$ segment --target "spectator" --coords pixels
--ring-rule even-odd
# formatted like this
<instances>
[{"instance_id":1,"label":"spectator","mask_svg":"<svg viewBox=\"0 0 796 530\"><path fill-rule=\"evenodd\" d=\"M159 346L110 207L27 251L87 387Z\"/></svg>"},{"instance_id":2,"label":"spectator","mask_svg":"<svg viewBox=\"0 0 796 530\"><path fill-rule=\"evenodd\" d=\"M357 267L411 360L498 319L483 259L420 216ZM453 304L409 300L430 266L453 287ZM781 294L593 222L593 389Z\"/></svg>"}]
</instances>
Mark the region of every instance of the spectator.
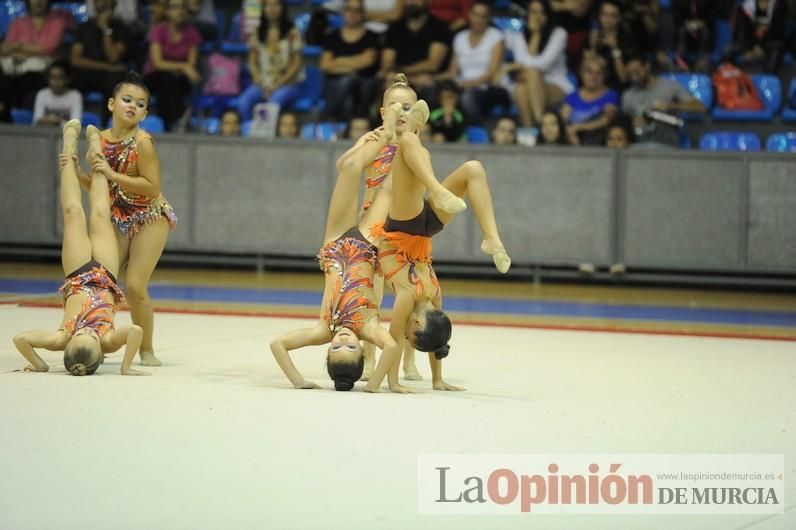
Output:
<instances>
[{"instance_id":1,"label":"spectator","mask_svg":"<svg viewBox=\"0 0 796 530\"><path fill-rule=\"evenodd\" d=\"M514 63L507 66L506 71L511 76L507 84L512 87L512 80L517 79L514 88L515 99L522 127L531 127L538 124L546 108L557 106L574 88L568 78L565 54L567 34L563 28L554 26L551 8L547 0L531 0L528 9L528 24L524 33L507 35L507 44L514 57Z\"/></svg>"},{"instance_id":2,"label":"spectator","mask_svg":"<svg viewBox=\"0 0 796 530\"><path fill-rule=\"evenodd\" d=\"M375 33L379 34L383 34L388 30L388 25L401 20L404 14L405 0L366 0L365 11L366 27Z\"/></svg>"},{"instance_id":3,"label":"spectator","mask_svg":"<svg viewBox=\"0 0 796 530\"><path fill-rule=\"evenodd\" d=\"M593 4L592 0L550 0L555 25L564 29L567 33L567 40L566 53L574 64L579 57L586 44L591 26Z\"/></svg>"},{"instance_id":4,"label":"spectator","mask_svg":"<svg viewBox=\"0 0 796 530\"><path fill-rule=\"evenodd\" d=\"M583 60L580 71L581 77L581 87L567 96L561 110L561 116L568 124L567 132L570 142L574 145L603 145L605 140L604 136L606 127L613 119L618 109L620 101L618 93L605 85L605 61L600 57L588 57Z\"/></svg>"},{"instance_id":5,"label":"spectator","mask_svg":"<svg viewBox=\"0 0 796 530\"><path fill-rule=\"evenodd\" d=\"M434 77L445 69L445 62L450 46L450 36L447 26L444 22L429 14L425 0L405 0L404 18L390 25L385 40L385 47L382 51L381 66L379 73L380 79L392 82L394 72L402 72L406 74L411 85L422 99L429 101L433 98Z\"/></svg>"},{"instance_id":6,"label":"spectator","mask_svg":"<svg viewBox=\"0 0 796 530\"><path fill-rule=\"evenodd\" d=\"M672 8L676 32L676 48L678 68L685 70L693 70L706 73L710 67L710 56L712 52L714 41L714 27L717 20L728 16L728 0L672 0Z\"/></svg>"},{"instance_id":7,"label":"spectator","mask_svg":"<svg viewBox=\"0 0 796 530\"><path fill-rule=\"evenodd\" d=\"M630 146L635 140L632 125L629 117L622 115L618 115L614 121L607 127L606 136L606 141L605 146L609 148L623 149Z\"/></svg>"},{"instance_id":8,"label":"spectator","mask_svg":"<svg viewBox=\"0 0 796 530\"><path fill-rule=\"evenodd\" d=\"M498 119L492 131L492 141L494 145L517 145L517 125L514 119L510 117L503 117Z\"/></svg>"},{"instance_id":9,"label":"spectator","mask_svg":"<svg viewBox=\"0 0 796 530\"><path fill-rule=\"evenodd\" d=\"M438 88L440 107L434 110L430 113L428 122L431 124L432 136L436 141L440 139L445 142L451 143L460 141L465 131L465 126L463 114L458 107L459 97L458 89L455 83L451 81L447 81L440 84Z\"/></svg>"},{"instance_id":10,"label":"spectator","mask_svg":"<svg viewBox=\"0 0 796 530\"><path fill-rule=\"evenodd\" d=\"M631 37L632 49L637 52L652 56L661 52L661 25L659 21L661 17L660 4L658 0L625 0L622 4L622 25L624 29ZM623 53L629 51L623 49Z\"/></svg>"},{"instance_id":11,"label":"spectator","mask_svg":"<svg viewBox=\"0 0 796 530\"><path fill-rule=\"evenodd\" d=\"M186 98L191 92L193 85L197 85L202 79L197 67L201 37L198 31L187 19L185 0L168 0L167 22L158 23L149 31L149 57L144 69L146 83L156 98L158 113L162 118L167 131L172 131L178 119L186 118Z\"/></svg>"},{"instance_id":12,"label":"spectator","mask_svg":"<svg viewBox=\"0 0 796 530\"><path fill-rule=\"evenodd\" d=\"M213 0L187 0L186 6L189 19L193 25L197 28L201 35L204 42L214 42L218 37L217 21L215 12L215 8Z\"/></svg>"},{"instance_id":13,"label":"spectator","mask_svg":"<svg viewBox=\"0 0 796 530\"><path fill-rule=\"evenodd\" d=\"M466 123L470 125L483 125L485 116L496 106L500 105L506 108L511 106L510 98L505 88L494 83L502 66L505 49L502 34L497 28L490 26L491 12L491 3L487 0L474 0L469 12L469 28L456 34L453 40L453 58L446 73L437 79L455 79L463 91L461 100L461 104Z\"/></svg>"},{"instance_id":14,"label":"spectator","mask_svg":"<svg viewBox=\"0 0 796 530\"><path fill-rule=\"evenodd\" d=\"M241 135L241 118L238 112L233 109L226 109L221 117L220 122L219 132L221 136L233 137L237 137Z\"/></svg>"},{"instance_id":15,"label":"spectator","mask_svg":"<svg viewBox=\"0 0 796 530\"><path fill-rule=\"evenodd\" d=\"M37 92L47 85L46 71L49 64L56 56L59 48L62 44L67 29L72 23L71 15L62 10L50 10L49 0L26 0L28 15L14 19L11 23L0 47L0 65L3 69L0 73L0 100L5 108L20 107L31 109Z\"/></svg>"},{"instance_id":16,"label":"spectator","mask_svg":"<svg viewBox=\"0 0 796 530\"><path fill-rule=\"evenodd\" d=\"M123 21L129 28L133 28L140 24L141 18L139 11L138 0L116 0L113 4L113 13L112 18ZM98 0L86 0L86 10L90 19L97 19L99 12ZM165 18L158 21L159 22L165 20ZM165 17L165 8L163 11Z\"/></svg>"},{"instance_id":17,"label":"spectator","mask_svg":"<svg viewBox=\"0 0 796 530\"><path fill-rule=\"evenodd\" d=\"M378 67L378 36L364 27L364 10L362 0L346 0L344 8L344 24L342 28L331 33L325 41L324 50L320 60L320 69L325 73L324 96L326 103L325 112L331 119L341 121L352 115L366 115L378 89L378 81L375 77Z\"/></svg>"},{"instance_id":18,"label":"spectator","mask_svg":"<svg viewBox=\"0 0 796 530\"><path fill-rule=\"evenodd\" d=\"M627 79L623 56L632 50L633 45L632 36L621 26L622 16L622 9L618 0L604 0L600 6L597 21L597 26L591 31L587 53L603 57L607 66L606 77L606 84L615 90L620 91L625 86Z\"/></svg>"},{"instance_id":19,"label":"spectator","mask_svg":"<svg viewBox=\"0 0 796 530\"><path fill-rule=\"evenodd\" d=\"M676 114L681 112L704 113L706 109L702 103L691 96L689 92L676 81L652 76L650 63L648 59L642 56L632 56L627 61L627 71L631 86L622 94L621 107L623 112L631 116L639 143L674 146L679 146L679 127L645 117L649 111L655 110L668 114Z\"/></svg>"},{"instance_id":20,"label":"spectator","mask_svg":"<svg viewBox=\"0 0 796 530\"><path fill-rule=\"evenodd\" d=\"M96 16L87 20L77 28L70 56L73 69L71 78L73 87L84 94L93 91L101 92L105 100L111 97L115 86L123 80L128 69L128 51L133 44L132 32L126 23L120 19L114 17L114 0L97 0L94 4ZM111 114L106 105L102 105L102 123L106 123Z\"/></svg>"},{"instance_id":21,"label":"spectator","mask_svg":"<svg viewBox=\"0 0 796 530\"><path fill-rule=\"evenodd\" d=\"M733 27L733 40L726 53L725 58L744 67L744 70L761 70L774 75L778 70L782 59L787 24L789 20L788 15L788 0L747 0L734 7L732 19ZM796 13L790 13L792 18Z\"/></svg>"},{"instance_id":22,"label":"spectator","mask_svg":"<svg viewBox=\"0 0 796 530\"><path fill-rule=\"evenodd\" d=\"M464 28L468 23L468 14L470 10L471 0L429 0L429 10L432 16L444 21L452 32L456 32Z\"/></svg>"},{"instance_id":23,"label":"spectator","mask_svg":"<svg viewBox=\"0 0 796 530\"><path fill-rule=\"evenodd\" d=\"M346 138L356 140L366 133L371 130L371 125L369 119L364 116L354 116L348 122L344 136Z\"/></svg>"},{"instance_id":24,"label":"spectator","mask_svg":"<svg viewBox=\"0 0 796 530\"><path fill-rule=\"evenodd\" d=\"M248 65L252 76L252 83L239 97L239 113L245 119L251 119L253 107L262 100L278 104L283 108L288 107L297 100L300 95L299 85L305 78L302 55L303 44L300 32L289 19L285 0L264 0L264 7L258 30L249 39Z\"/></svg>"},{"instance_id":25,"label":"spectator","mask_svg":"<svg viewBox=\"0 0 796 530\"><path fill-rule=\"evenodd\" d=\"M540 127L537 141L537 145L570 145L565 122L559 113L553 111L548 111L543 114Z\"/></svg>"},{"instance_id":26,"label":"spectator","mask_svg":"<svg viewBox=\"0 0 796 530\"><path fill-rule=\"evenodd\" d=\"M422 143L425 144L432 143L430 142L440 143L439 141L435 141L432 137L431 127L430 123L426 122L423 127L418 134L419 137Z\"/></svg>"},{"instance_id":27,"label":"spectator","mask_svg":"<svg viewBox=\"0 0 796 530\"><path fill-rule=\"evenodd\" d=\"M42 126L60 126L69 119L82 119L82 96L78 91L69 88L70 78L70 65L65 61L57 60L50 64L47 71L48 87L41 90L36 94L34 108L33 123Z\"/></svg>"},{"instance_id":28,"label":"spectator","mask_svg":"<svg viewBox=\"0 0 796 530\"><path fill-rule=\"evenodd\" d=\"M298 117L293 111L284 111L280 113L277 125L277 137L285 139L295 139L299 137L299 133L300 127Z\"/></svg>"}]
</instances>

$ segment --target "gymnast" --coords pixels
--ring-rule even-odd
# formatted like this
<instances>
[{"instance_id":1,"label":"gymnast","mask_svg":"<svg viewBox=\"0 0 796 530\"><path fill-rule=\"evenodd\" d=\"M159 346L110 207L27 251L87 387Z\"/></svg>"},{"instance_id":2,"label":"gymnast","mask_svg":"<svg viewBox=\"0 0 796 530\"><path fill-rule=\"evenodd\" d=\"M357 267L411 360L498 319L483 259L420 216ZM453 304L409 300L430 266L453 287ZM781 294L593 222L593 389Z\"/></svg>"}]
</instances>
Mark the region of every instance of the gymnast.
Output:
<instances>
[{"instance_id":1,"label":"gymnast","mask_svg":"<svg viewBox=\"0 0 796 530\"><path fill-rule=\"evenodd\" d=\"M483 235L481 251L491 256L499 272L506 273L512 262L499 236L485 170L479 161L468 161L454 171L441 183L436 179L428 150L423 147L417 133L428 119L428 107L423 100L419 100L404 78L398 78L389 95L389 105L401 108L396 130L399 145L392 163L392 200L385 224L375 226L370 235L379 239L379 261L385 280L396 295L389 329L396 342L405 339L415 349L428 352L432 371L432 385L435 390L463 390L443 381L440 361L448 355L451 332L451 321L441 310L441 290L431 263L431 238L438 233L460 212L466 208L463 197L469 197ZM392 376L397 377L398 363L391 367Z\"/></svg>"},{"instance_id":2,"label":"gymnast","mask_svg":"<svg viewBox=\"0 0 796 530\"><path fill-rule=\"evenodd\" d=\"M93 126L87 126L91 170L101 173L110 182L111 218L115 226L120 266L126 267L125 290L133 322L142 327L144 333L140 353L141 365L158 366L162 363L155 357L153 344L154 314L148 291L149 281L164 249L170 230L176 226L177 218L172 207L161 194L160 164L152 137L138 127L147 114L150 94L138 73L130 72L115 88L112 96L108 101L108 108L112 113L111 128L100 132ZM88 184L86 174L80 174L81 182Z\"/></svg>"},{"instance_id":3,"label":"gymnast","mask_svg":"<svg viewBox=\"0 0 796 530\"><path fill-rule=\"evenodd\" d=\"M76 169L76 155L80 124L79 120L71 120L65 124L63 131L63 148L59 158L61 179L60 188L60 200L63 216L62 264L66 279L60 290L64 297L64 313L61 325L57 332L31 331L18 334L13 340L16 347L29 363L25 371L46 372L50 368L33 348L64 352L64 366L73 375L92 375L103 361L103 354L115 351L126 346L120 370L122 375L151 375L129 367L142 342L143 332L141 326L135 325L114 329L113 318L118 306L123 300L123 295L117 284L115 276L119 268L119 260L113 226L111 222L108 184L104 176L96 172L87 177L90 181L89 197L91 210L88 231L81 199L81 192Z\"/></svg>"},{"instance_id":4,"label":"gymnast","mask_svg":"<svg viewBox=\"0 0 796 530\"><path fill-rule=\"evenodd\" d=\"M291 331L272 341L270 347L278 364L295 388L300 389L320 388L317 384L304 379L291 360L289 352L302 347L330 343L327 352L327 371L338 391L350 391L362 375L364 363L360 339L374 344L384 351L365 388L365 392L378 392L381 383L393 364L397 363L400 353L398 344L379 322L378 305L375 300L373 289L373 278L377 263L378 249L367 235L375 223L384 221L390 201L390 179L383 183L368 209L357 222L357 202L361 169L363 165L374 158L381 148L393 139L397 114L385 117L385 126L365 135L337 161L338 177L331 196L322 248L319 253L320 267L325 273L325 284L319 321L312 327ZM412 393L417 391L398 384L397 373L390 372L388 383L391 392Z\"/></svg>"}]
</instances>

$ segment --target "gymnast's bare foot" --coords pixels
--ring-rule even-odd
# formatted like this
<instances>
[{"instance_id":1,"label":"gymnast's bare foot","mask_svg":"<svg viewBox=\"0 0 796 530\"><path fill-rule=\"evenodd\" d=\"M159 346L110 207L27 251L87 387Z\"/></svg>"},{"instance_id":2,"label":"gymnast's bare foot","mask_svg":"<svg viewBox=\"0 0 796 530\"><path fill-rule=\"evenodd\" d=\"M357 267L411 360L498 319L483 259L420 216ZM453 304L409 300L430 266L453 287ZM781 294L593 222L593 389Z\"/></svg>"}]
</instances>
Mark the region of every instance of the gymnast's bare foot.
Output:
<instances>
[{"instance_id":1,"label":"gymnast's bare foot","mask_svg":"<svg viewBox=\"0 0 796 530\"><path fill-rule=\"evenodd\" d=\"M457 214L466 210L467 206L464 200L451 192L446 188L440 185L438 190L430 193L431 198L435 204L444 211L451 214Z\"/></svg>"},{"instance_id":2,"label":"gymnast's bare foot","mask_svg":"<svg viewBox=\"0 0 796 530\"><path fill-rule=\"evenodd\" d=\"M402 111L402 107L400 103L396 102L385 108L383 120L384 128L384 135L386 143L390 143L394 141L395 135L396 123Z\"/></svg>"},{"instance_id":3,"label":"gymnast's bare foot","mask_svg":"<svg viewBox=\"0 0 796 530\"><path fill-rule=\"evenodd\" d=\"M139 352L140 360L141 360L140 364L144 366L161 366L161 361L155 357L154 352L145 352L141 351L143 352Z\"/></svg>"},{"instance_id":4,"label":"gymnast's bare foot","mask_svg":"<svg viewBox=\"0 0 796 530\"><path fill-rule=\"evenodd\" d=\"M102 150L99 130L93 125L88 125L86 128L86 136L88 141L89 147L88 154L87 156L93 159L92 155L96 153L101 154Z\"/></svg>"},{"instance_id":5,"label":"gymnast's bare foot","mask_svg":"<svg viewBox=\"0 0 796 530\"><path fill-rule=\"evenodd\" d=\"M404 370L404 379L412 381L419 381L423 379L422 375L418 371L415 365L408 366L404 365L403 372Z\"/></svg>"},{"instance_id":6,"label":"gymnast's bare foot","mask_svg":"<svg viewBox=\"0 0 796 530\"><path fill-rule=\"evenodd\" d=\"M482 252L492 256L496 267L500 273L505 274L509 269L511 265L511 259L500 241L494 242L484 239L480 247Z\"/></svg>"},{"instance_id":7,"label":"gymnast's bare foot","mask_svg":"<svg viewBox=\"0 0 796 530\"><path fill-rule=\"evenodd\" d=\"M77 143L81 128L80 120L74 119L67 121L63 128L63 142L62 153L71 156L69 157L76 155L77 151Z\"/></svg>"},{"instance_id":8,"label":"gymnast's bare foot","mask_svg":"<svg viewBox=\"0 0 796 530\"><path fill-rule=\"evenodd\" d=\"M427 104L424 100L420 99L410 108L407 114L407 118L410 126L414 128L415 131L420 131L425 123L427 122L430 112Z\"/></svg>"}]
</instances>

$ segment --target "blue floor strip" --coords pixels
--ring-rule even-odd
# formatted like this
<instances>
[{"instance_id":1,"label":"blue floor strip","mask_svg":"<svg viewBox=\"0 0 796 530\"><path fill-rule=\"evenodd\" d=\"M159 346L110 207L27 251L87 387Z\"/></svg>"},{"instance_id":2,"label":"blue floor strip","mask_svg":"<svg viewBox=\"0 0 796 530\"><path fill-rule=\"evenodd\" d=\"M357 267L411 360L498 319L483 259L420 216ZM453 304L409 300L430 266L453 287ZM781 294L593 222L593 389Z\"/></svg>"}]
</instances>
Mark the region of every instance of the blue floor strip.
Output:
<instances>
[{"instance_id":1,"label":"blue floor strip","mask_svg":"<svg viewBox=\"0 0 796 530\"><path fill-rule=\"evenodd\" d=\"M444 297L444 306L446 310L457 312L522 316L548 316L679 322L786 327L796 327L796 312L734 309L697 308L689 307L632 305L485 298L455 297ZM154 285L149 288L153 299L206 302L260 304L280 304L318 306L321 301L321 293L308 291L190 286ZM50 280L32 280L0 279L0 293L40 295L55 293L61 283ZM386 295L384 305L388 307L392 305L393 297Z\"/></svg>"}]
</instances>

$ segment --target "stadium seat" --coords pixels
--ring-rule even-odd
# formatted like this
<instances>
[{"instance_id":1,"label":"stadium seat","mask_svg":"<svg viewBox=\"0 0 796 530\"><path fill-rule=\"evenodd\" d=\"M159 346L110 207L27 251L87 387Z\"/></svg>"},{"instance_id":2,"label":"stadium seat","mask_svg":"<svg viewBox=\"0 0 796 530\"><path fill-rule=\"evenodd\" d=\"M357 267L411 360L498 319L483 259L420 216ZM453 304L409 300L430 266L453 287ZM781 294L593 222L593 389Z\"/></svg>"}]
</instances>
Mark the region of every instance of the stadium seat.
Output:
<instances>
[{"instance_id":1,"label":"stadium seat","mask_svg":"<svg viewBox=\"0 0 796 530\"><path fill-rule=\"evenodd\" d=\"M162 118L158 116L153 114L148 114L140 124L140 127L148 133L157 134L165 132L165 126Z\"/></svg>"},{"instance_id":2,"label":"stadium seat","mask_svg":"<svg viewBox=\"0 0 796 530\"><path fill-rule=\"evenodd\" d=\"M492 17L492 23L504 33L511 32L519 33L523 31L526 23L521 19L516 17Z\"/></svg>"},{"instance_id":3,"label":"stadium seat","mask_svg":"<svg viewBox=\"0 0 796 530\"><path fill-rule=\"evenodd\" d=\"M757 135L751 133L735 132L712 132L703 134L700 140L700 149L712 151L759 151L761 147L759 139Z\"/></svg>"},{"instance_id":4,"label":"stadium seat","mask_svg":"<svg viewBox=\"0 0 796 530\"><path fill-rule=\"evenodd\" d=\"M323 83L323 77L321 71L315 66L305 66L306 78L299 86L300 90L300 95L296 102L292 105L292 109L298 112L307 112L320 109L319 105L321 102Z\"/></svg>"},{"instance_id":5,"label":"stadium seat","mask_svg":"<svg viewBox=\"0 0 796 530\"><path fill-rule=\"evenodd\" d=\"M709 113L713 103L713 89L710 78L706 75L702 74L680 73L666 73L661 77L676 81L688 90L691 95L703 104ZM684 113L683 118L689 121L699 121L704 119L707 114L693 113Z\"/></svg>"},{"instance_id":6,"label":"stadium seat","mask_svg":"<svg viewBox=\"0 0 796 530\"><path fill-rule=\"evenodd\" d=\"M792 153L796 153L796 133L776 133L769 136L767 140L766 148L768 152Z\"/></svg>"},{"instance_id":7,"label":"stadium seat","mask_svg":"<svg viewBox=\"0 0 796 530\"><path fill-rule=\"evenodd\" d=\"M89 125L93 125L98 128L102 127L101 123L101 119L99 115L95 113L91 112L83 111L82 116L81 123L84 128Z\"/></svg>"},{"instance_id":8,"label":"stadium seat","mask_svg":"<svg viewBox=\"0 0 796 530\"><path fill-rule=\"evenodd\" d=\"M250 120L245 120L241 125L241 135L245 137L248 137L251 129L252 121Z\"/></svg>"},{"instance_id":9,"label":"stadium seat","mask_svg":"<svg viewBox=\"0 0 796 530\"><path fill-rule=\"evenodd\" d=\"M713 110L712 116L715 120L726 121L730 120L743 121L770 121L778 111L780 107L782 98L780 81L778 77L770 75L760 74L752 74L751 77L757 89L759 95L764 104L764 109L758 111L732 110L722 109L717 105Z\"/></svg>"},{"instance_id":10,"label":"stadium seat","mask_svg":"<svg viewBox=\"0 0 796 530\"><path fill-rule=\"evenodd\" d=\"M226 37L220 46L223 53L236 54L245 54L248 52L248 48L243 40L243 36L241 32L241 12L239 11L232 17Z\"/></svg>"},{"instance_id":11,"label":"stadium seat","mask_svg":"<svg viewBox=\"0 0 796 530\"><path fill-rule=\"evenodd\" d=\"M76 26L87 21L89 17L85 2L57 2L51 4L51 9L56 10L63 10L70 13Z\"/></svg>"},{"instance_id":12,"label":"stadium seat","mask_svg":"<svg viewBox=\"0 0 796 530\"><path fill-rule=\"evenodd\" d=\"M85 93L83 98L85 103L94 104L100 104L106 101L102 93L98 91L90 91L92 92Z\"/></svg>"},{"instance_id":13,"label":"stadium seat","mask_svg":"<svg viewBox=\"0 0 796 530\"><path fill-rule=\"evenodd\" d=\"M484 127L476 126L469 126L466 131L467 142L470 144L488 144L490 143L488 131Z\"/></svg>"},{"instance_id":14,"label":"stadium seat","mask_svg":"<svg viewBox=\"0 0 796 530\"><path fill-rule=\"evenodd\" d=\"M796 121L796 107L790 107L789 102L794 98L794 94L796 94L796 78L791 80L786 99L784 104L784 108L782 113L782 117L783 121Z\"/></svg>"},{"instance_id":15,"label":"stadium seat","mask_svg":"<svg viewBox=\"0 0 796 530\"><path fill-rule=\"evenodd\" d=\"M343 136L345 132L346 126L346 122L323 122L319 123L307 123L302 126L301 133L301 138L306 140L329 141L335 141Z\"/></svg>"},{"instance_id":16,"label":"stadium seat","mask_svg":"<svg viewBox=\"0 0 796 530\"><path fill-rule=\"evenodd\" d=\"M11 111L12 123L19 125L31 125L33 122L33 111L31 110L19 108L12 108Z\"/></svg>"},{"instance_id":17,"label":"stadium seat","mask_svg":"<svg viewBox=\"0 0 796 530\"><path fill-rule=\"evenodd\" d=\"M720 19L714 23L714 47L711 59L714 64L717 64L721 62L725 49L728 47L732 40L732 26L730 20Z\"/></svg>"},{"instance_id":18,"label":"stadium seat","mask_svg":"<svg viewBox=\"0 0 796 530\"><path fill-rule=\"evenodd\" d=\"M27 13L27 9L24 0L0 0L0 35L5 35L8 31L11 21Z\"/></svg>"}]
</instances>

